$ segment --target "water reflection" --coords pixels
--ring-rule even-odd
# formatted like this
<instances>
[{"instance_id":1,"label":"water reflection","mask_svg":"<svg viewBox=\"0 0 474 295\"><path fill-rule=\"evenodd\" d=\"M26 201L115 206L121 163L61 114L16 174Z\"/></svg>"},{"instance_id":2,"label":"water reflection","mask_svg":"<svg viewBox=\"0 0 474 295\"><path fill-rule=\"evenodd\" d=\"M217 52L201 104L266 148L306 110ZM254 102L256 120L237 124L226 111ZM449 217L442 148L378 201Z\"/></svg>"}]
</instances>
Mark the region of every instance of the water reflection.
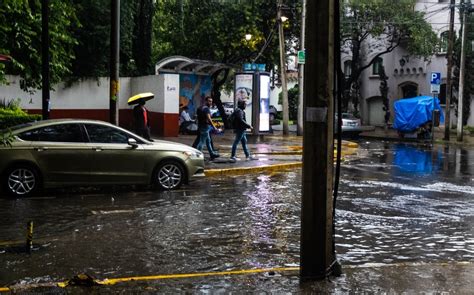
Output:
<instances>
[{"instance_id":1,"label":"water reflection","mask_svg":"<svg viewBox=\"0 0 474 295\"><path fill-rule=\"evenodd\" d=\"M393 164L397 167L399 172L406 173L413 173L422 175L435 173L440 167L443 160L442 154L439 150L435 149L433 150L421 148L415 146L403 144L397 144L395 148L395 152L393 162Z\"/></svg>"}]
</instances>

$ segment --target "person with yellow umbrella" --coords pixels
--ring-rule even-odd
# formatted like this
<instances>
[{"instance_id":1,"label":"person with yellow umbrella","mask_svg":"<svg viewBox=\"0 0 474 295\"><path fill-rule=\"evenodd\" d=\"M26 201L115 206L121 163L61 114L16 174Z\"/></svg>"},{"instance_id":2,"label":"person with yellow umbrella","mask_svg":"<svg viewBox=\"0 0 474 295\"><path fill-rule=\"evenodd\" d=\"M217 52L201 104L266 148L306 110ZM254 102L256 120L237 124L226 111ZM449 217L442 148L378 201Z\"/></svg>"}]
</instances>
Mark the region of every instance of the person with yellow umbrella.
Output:
<instances>
[{"instance_id":1,"label":"person with yellow umbrella","mask_svg":"<svg viewBox=\"0 0 474 295\"><path fill-rule=\"evenodd\" d=\"M142 93L136 95L129 98L128 103L130 105L137 104L133 109L134 125L136 134L152 142L150 131L150 119L149 112L145 106L146 101L154 98L153 93Z\"/></svg>"}]
</instances>

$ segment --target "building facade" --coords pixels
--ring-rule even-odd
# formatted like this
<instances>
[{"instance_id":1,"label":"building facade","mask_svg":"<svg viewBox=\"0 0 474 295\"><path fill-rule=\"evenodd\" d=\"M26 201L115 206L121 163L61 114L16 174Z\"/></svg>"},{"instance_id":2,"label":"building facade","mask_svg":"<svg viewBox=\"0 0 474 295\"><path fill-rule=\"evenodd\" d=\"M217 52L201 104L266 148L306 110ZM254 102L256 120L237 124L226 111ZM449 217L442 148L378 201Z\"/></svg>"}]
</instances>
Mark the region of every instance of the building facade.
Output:
<instances>
[{"instance_id":1,"label":"building facade","mask_svg":"<svg viewBox=\"0 0 474 295\"><path fill-rule=\"evenodd\" d=\"M395 101L420 95L432 95L430 87L430 78L431 72L440 72L442 78L439 98L442 106L446 112L446 89L447 55L450 12L450 0L434 0L430 1L420 0L415 6L416 10L424 12L426 21L430 24L440 40L437 53L428 59L411 56L405 48L401 45L391 52L381 56L372 66L364 71L360 77L360 112L363 123L375 126L381 126L385 124L382 98L380 92L380 79L379 72L382 64L388 77L387 82L391 113L390 122L393 122L394 116L393 105ZM379 51L373 43L369 46L362 47L362 55L366 62L370 61ZM454 29L457 35L461 26L458 6L461 0L456 0ZM457 123L453 105L451 103L451 127ZM347 54L343 56L344 70L348 71L347 65L352 56ZM472 111L467 125L474 126L474 117ZM369 42L377 42L373 39ZM471 99L471 110L473 108Z\"/></svg>"}]
</instances>

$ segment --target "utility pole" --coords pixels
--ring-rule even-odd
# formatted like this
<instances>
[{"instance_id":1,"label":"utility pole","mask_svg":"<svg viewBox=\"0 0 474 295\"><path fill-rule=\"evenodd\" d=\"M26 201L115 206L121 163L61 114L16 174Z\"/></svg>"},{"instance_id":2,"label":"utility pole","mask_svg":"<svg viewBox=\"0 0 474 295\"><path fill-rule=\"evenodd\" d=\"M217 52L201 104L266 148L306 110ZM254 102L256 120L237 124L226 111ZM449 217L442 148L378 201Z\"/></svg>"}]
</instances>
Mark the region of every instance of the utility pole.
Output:
<instances>
[{"instance_id":1,"label":"utility pole","mask_svg":"<svg viewBox=\"0 0 474 295\"><path fill-rule=\"evenodd\" d=\"M450 18L448 42L447 80L446 87L446 106L445 127L445 131L444 140L449 141L450 139L450 109L452 94L452 77L453 55L454 31L455 4L455 0L450 0Z\"/></svg>"},{"instance_id":2,"label":"utility pole","mask_svg":"<svg viewBox=\"0 0 474 295\"><path fill-rule=\"evenodd\" d=\"M304 86L304 64L299 62L298 81L299 97L298 102L297 125L297 135L299 136L303 135L303 108ZM305 28L306 6L306 0L302 0L301 26L300 45L300 50L305 50Z\"/></svg>"},{"instance_id":3,"label":"utility pole","mask_svg":"<svg viewBox=\"0 0 474 295\"><path fill-rule=\"evenodd\" d=\"M463 138L463 107L464 91L465 69L466 46L467 32L467 14L468 10L465 2L462 9L463 13L462 35L461 56L460 64L459 83L459 90L458 107L457 130L457 141L462 142Z\"/></svg>"},{"instance_id":4,"label":"utility pole","mask_svg":"<svg viewBox=\"0 0 474 295\"><path fill-rule=\"evenodd\" d=\"M43 120L49 119L50 105L50 69L49 60L50 62L49 53L49 49L50 45L49 38L49 0L42 0L41 4L42 12L42 33L41 37L42 47L42 116Z\"/></svg>"},{"instance_id":5,"label":"utility pole","mask_svg":"<svg viewBox=\"0 0 474 295\"><path fill-rule=\"evenodd\" d=\"M282 14L282 0L278 0L277 7L277 17L279 36L280 61L280 75L282 87L282 97L283 119L283 135L289 135L289 128L288 124L289 120L288 99L288 95L286 73L286 60L285 55L286 57L284 38Z\"/></svg>"},{"instance_id":6,"label":"utility pole","mask_svg":"<svg viewBox=\"0 0 474 295\"><path fill-rule=\"evenodd\" d=\"M109 115L110 123L118 125L118 102L120 85L119 84L119 71L120 31L120 0L111 0L111 26L110 45L111 49L110 56L110 90L109 107L110 105Z\"/></svg>"},{"instance_id":7,"label":"utility pole","mask_svg":"<svg viewBox=\"0 0 474 295\"><path fill-rule=\"evenodd\" d=\"M333 127L334 99L333 90L335 86L334 75L334 37L335 17L339 17L335 10L335 1L331 0L307 1L306 35L306 60L304 78L304 126L303 149L303 174L301 222L300 273L301 278L309 280L326 278L332 271L335 264L335 257L332 246L333 231L332 227L333 217L332 213L333 207Z\"/></svg>"}]
</instances>

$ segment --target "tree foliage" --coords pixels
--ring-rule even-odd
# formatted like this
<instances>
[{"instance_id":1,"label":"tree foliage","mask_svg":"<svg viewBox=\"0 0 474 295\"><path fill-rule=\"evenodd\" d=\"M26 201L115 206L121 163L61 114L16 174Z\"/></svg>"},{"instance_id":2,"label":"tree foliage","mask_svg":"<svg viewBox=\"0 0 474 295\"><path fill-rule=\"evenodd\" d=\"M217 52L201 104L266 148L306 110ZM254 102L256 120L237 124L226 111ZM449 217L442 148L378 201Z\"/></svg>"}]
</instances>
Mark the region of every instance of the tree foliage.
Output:
<instances>
[{"instance_id":1,"label":"tree foliage","mask_svg":"<svg viewBox=\"0 0 474 295\"><path fill-rule=\"evenodd\" d=\"M465 50L466 55L465 58L464 88L463 99L463 125L466 125L469 118L470 112L471 96L474 95L474 83L471 82L474 80L474 48L472 48L472 43L474 40L474 32L473 27L474 19L474 15L470 14L467 18L467 24L462 24L463 26L467 25L466 47ZM454 44L453 57L455 67L453 72L454 76L453 88L459 92L460 61L461 57L461 37L459 37ZM457 108L458 104L458 97L453 96L453 102L456 103L456 115L458 115L459 109ZM461 28L458 36L462 36L461 32L463 28Z\"/></svg>"},{"instance_id":2,"label":"tree foliage","mask_svg":"<svg viewBox=\"0 0 474 295\"><path fill-rule=\"evenodd\" d=\"M75 0L78 18L82 26L73 32L79 43L74 49L76 59L74 63L72 73L75 78L109 76L110 48L110 32L111 28L110 19L110 0ZM151 28L154 9L152 0L122 0L120 8L120 76L133 76L146 75L152 73L151 52Z\"/></svg>"},{"instance_id":3,"label":"tree foliage","mask_svg":"<svg viewBox=\"0 0 474 295\"><path fill-rule=\"evenodd\" d=\"M350 100L357 109L358 95L357 91L350 91L358 82L363 71L372 66L376 59L392 51L401 46L414 56L430 57L436 50L437 38L430 25L425 21L423 12L415 11L414 6L417 0L348 0L342 5L340 13L341 19L341 45L343 49L347 49L352 57L351 66L351 75L344 82L344 94L343 103L346 109ZM371 52L370 58L365 59L366 55L361 52Z\"/></svg>"},{"instance_id":4,"label":"tree foliage","mask_svg":"<svg viewBox=\"0 0 474 295\"><path fill-rule=\"evenodd\" d=\"M250 62L255 58L262 47L266 45L266 49L256 62L271 65L278 64L278 40L276 36L276 21L277 7L275 2L262 0L235 1L189 0L157 0L156 13L154 20L153 58L155 62L167 56L174 55L181 55L193 58L229 63L238 65L243 62ZM295 39L299 25L299 19L297 11L299 1L292 0L286 2L287 12L291 20L287 25L288 39ZM245 40L245 34L252 34L251 40Z\"/></svg>"},{"instance_id":5,"label":"tree foliage","mask_svg":"<svg viewBox=\"0 0 474 295\"><path fill-rule=\"evenodd\" d=\"M27 91L33 91L41 88L41 1L13 0L2 0L0 3L0 53L9 54L12 58L12 62L7 64L4 69L0 68L0 79L6 73L18 75L22 78L20 84L21 88ZM76 43L76 39L70 35L70 31L77 26L77 21L74 8L71 1L67 0L50 0L49 33L50 31L50 80L52 84L59 82L66 75L70 73L71 63L74 57L73 51L73 47Z\"/></svg>"}]
</instances>

